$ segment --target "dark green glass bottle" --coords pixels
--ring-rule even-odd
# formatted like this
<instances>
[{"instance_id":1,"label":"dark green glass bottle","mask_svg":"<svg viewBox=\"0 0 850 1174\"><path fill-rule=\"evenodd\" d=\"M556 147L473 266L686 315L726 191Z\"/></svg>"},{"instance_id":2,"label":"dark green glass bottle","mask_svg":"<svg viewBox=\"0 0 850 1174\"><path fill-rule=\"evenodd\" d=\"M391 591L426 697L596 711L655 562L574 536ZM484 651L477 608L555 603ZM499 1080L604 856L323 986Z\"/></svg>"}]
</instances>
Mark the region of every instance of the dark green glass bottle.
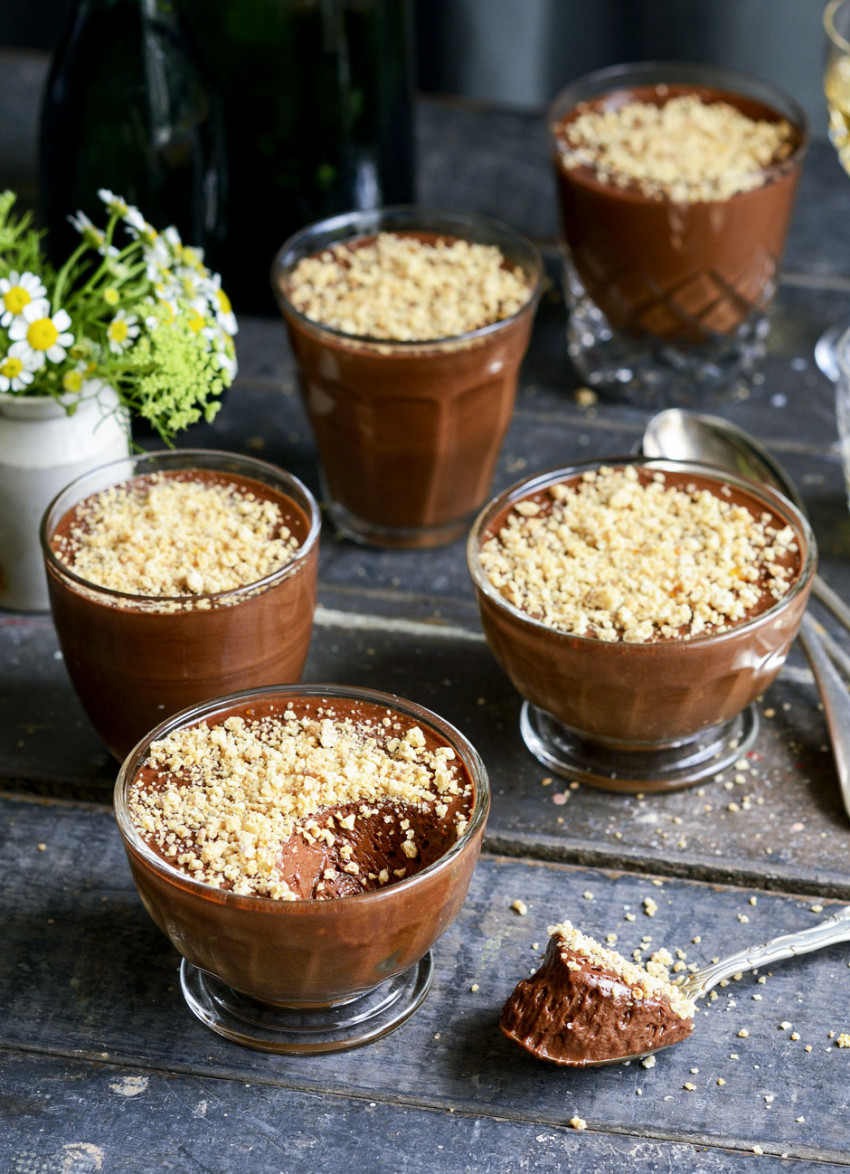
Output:
<instances>
[{"instance_id":1,"label":"dark green glass bottle","mask_svg":"<svg viewBox=\"0 0 850 1174\"><path fill-rule=\"evenodd\" d=\"M223 238L226 177L221 109L203 79L183 32L174 0L75 0L53 62L43 98L40 146L41 220L49 230L48 245L52 260L61 262L79 240L66 217L80 209L101 225L105 217L96 190L108 188L135 204L156 228L175 223L185 242L211 250L214 265Z\"/></svg>"},{"instance_id":2,"label":"dark green glass bottle","mask_svg":"<svg viewBox=\"0 0 850 1174\"><path fill-rule=\"evenodd\" d=\"M224 282L238 310L276 312L268 286L269 265L278 248L293 231L309 222L335 213L413 201L414 165L410 68L410 23L407 0L214 0L181 0L202 61L223 101L229 166L226 251L222 265Z\"/></svg>"}]
</instances>

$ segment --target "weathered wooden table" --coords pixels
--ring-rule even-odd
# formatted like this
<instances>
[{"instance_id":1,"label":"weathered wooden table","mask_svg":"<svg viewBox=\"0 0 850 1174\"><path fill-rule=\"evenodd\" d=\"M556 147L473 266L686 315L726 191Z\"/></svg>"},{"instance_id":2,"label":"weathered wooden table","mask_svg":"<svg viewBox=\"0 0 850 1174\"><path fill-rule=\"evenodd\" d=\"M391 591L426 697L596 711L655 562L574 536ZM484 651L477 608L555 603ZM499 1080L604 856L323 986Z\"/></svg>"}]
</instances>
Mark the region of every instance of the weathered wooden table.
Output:
<instances>
[{"instance_id":1,"label":"weathered wooden table","mask_svg":"<svg viewBox=\"0 0 850 1174\"><path fill-rule=\"evenodd\" d=\"M385 553L340 542L328 531L322 538L320 601L305 679L379 687L424 702L458 725L479 746L495 790L484 855L460 918L435 949L436 981L422 1010L391 1036L358 1052L314 1058L269 1057L231 1044L204 1029L184 1007L177 983L177 956L144 913L130 879L109 804L116 767L89 726L68 683L49 616L2 613L0 632L0 1171L11 1174L144 1172L503 1171L741 1171L789 1162L830 1170L850 1165L850 1051L836 1047L838 1033L850 1031L850 947L837 947L728 984L698 1015L694 1036L647 1067L635 1064L580 1073L548 1067L523 1055L497 1032L497 1012L517 980L534 968L551 923L568 917L596 937L613 931L624 954L666 946L695 963L818 920L817 906L850 899L850 839L812 678L797 650L761 705L761 732L745 767L695 789L664 797L623 797L551 780L520 743L519 700L482 642L461 543L432 553ZM543 244L553 281L541 308L496 486L569 458L626 453L639 437L648 413L606 402L580 408L565 351L563 304L558 293L554 200L543 130L536 119L426 104L420 114L422 200L497 214ZM826 144L815 143L803 178L768 355L754 386L717 407L767 442L798 481L811 512L826 580L850 599L850 523L837 447L831 387L812 365L812 346L823 327L850 316L850 185ZM242 372L214 426L197 428L184 441L262 455L317 486L314 451L280 322L249 319L238 336ZM587 1121L586 1132L568 1127L576 1114Z\"/></svg>"}]
</instances>

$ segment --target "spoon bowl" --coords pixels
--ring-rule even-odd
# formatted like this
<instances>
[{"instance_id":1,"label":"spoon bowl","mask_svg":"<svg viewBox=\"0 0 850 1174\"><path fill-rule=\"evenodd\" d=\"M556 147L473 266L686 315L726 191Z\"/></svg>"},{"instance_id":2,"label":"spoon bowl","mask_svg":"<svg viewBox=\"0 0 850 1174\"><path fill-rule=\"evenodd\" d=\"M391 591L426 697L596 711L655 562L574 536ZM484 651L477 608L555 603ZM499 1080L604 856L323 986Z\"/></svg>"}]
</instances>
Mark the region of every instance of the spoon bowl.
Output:
<instances>
[{"instance_id":1,"label":"spoon bowl","mask_svg":"<svg viewBox=\"0 0 850 1174\"><path fill-rule=\"evenodd\" d=\"M732 470L755 481L765 483L779 490L805 515L806 509L801 496L788 474L764 447L742 430L722 418L681 409L669 409L652 416L643 434L642 449L645 456L705 461Z\"/></svg>"}]
</instances>

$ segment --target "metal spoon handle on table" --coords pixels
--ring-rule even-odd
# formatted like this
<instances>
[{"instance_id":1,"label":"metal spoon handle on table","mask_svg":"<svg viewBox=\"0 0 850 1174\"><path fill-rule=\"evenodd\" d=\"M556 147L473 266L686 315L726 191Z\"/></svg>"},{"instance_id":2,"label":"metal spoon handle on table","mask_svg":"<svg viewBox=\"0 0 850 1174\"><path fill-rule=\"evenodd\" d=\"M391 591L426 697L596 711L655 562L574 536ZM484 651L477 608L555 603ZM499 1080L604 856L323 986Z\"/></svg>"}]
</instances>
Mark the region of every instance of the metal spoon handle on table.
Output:
<instances>
[{"instance_id":1,"label":"metal spoon handle on table","mask_svg":"<svg viewBox=\"0 0 850 1174\"><path fill-rule=\"evenodd\" d=\"M783 959L808 953L838 942L850 940L850 906L844 906L838 912L822 922L801 931L783 935L765 943L744 949L726 958L695 972L680 984L689 998L697 999L705 995L722 980L740 972L745 972L768 965Z\"/></svg>"},{"instance_id":2,"label":"metal spoon handle on table","mask_svg":"<svg viewBox=\"0 0 850 1174\"><path fill-rule=\"evenodd\" d=\"M844 681L829 656L814 621L808 614L804 614L798 637L811 667L824 707L824 712L830 733L836 769L845 810L850 816L850 694Z\"/></svg>"},{"instance_id":3,"label":"metal spoon handle on table","mask_svg":"<svg viewBox=\"0 0 850 1174\"><path fill-rule=\"evenodd\" d=\"M817 573L812 582L812 595L824 606L828 609L831 613L842 625L846 629L850 632L850 608L828 585Z\"/></svg>"}]
</instances>

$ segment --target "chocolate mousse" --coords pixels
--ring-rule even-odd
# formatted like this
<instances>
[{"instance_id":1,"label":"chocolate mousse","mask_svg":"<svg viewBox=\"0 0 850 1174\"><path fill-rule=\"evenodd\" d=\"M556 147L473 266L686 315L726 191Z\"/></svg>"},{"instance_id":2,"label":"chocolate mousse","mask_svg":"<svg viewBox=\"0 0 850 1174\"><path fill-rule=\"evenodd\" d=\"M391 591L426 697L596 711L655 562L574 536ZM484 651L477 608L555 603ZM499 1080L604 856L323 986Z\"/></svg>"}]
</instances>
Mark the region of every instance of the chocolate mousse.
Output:
<instances>
[{"instance_id":1,"label":"chocolate mousse","mask_svg":"<svg viewBox=\"0 0 850 1174\"><path fill-rule=\"evenodd\" d=\"M262 463L220 454L193 454L185 459L176 453L170 458L140 458L135 467L155 469L78 499L70 486L46 515L43 535L53 616L69 675L91 721L114 754L120 758L164 717L202 700L248 686L298 679L307 655L315 603L318 520L315 503L300 483ZM263 470L264 481L233 470Z\"/></svg>"},{"instance_id":2,"label":"chocolate mousse","mask_svg":"<svg viewBox=\"0 0 850 1174\"><path fill-rule=\"evenodd\" d=\"M643 1055L687 1038L693 1029L695 1009L680 988L665 978L631 962L577 930L568 921L549 928L550 938L542 965L533 976L520 982L505 1004L499 1021L504 1034L536 1057L561 1065L579 1067Z\"/></svg>"},{"instance_id":3,"label":"chocolate mousse","mask_svg":"<svg viewBox=\"0 0 850 1174\"><path fill-rule=\"evenodd\" d=\"M475 798L469 773L449 743L391 710L362 702L319 697L276 703L243 705L212 723L183 726L152 745L127 793L129 813L145 843L169 865L213 888L282 900L327 900L372 891L416 874L443 856L465 831Z\"/></svg>"},{"instance_id":4,"label":"chocolate mousse","mask_svg":"<svg viewBox=\"0 0 850 1174\"><path fill-rule=\"evenodd\" d=\"M674 745L738 716L776 677L799 626L815 566L813 538L805 521L780 495L735 476L686 462L626 462L616 465L556 470L519 484L501 495L478 518L467 549L483 626L491 648L524 698L578 736L617 751L645 751ZM605 785L627 789L656 789L651 776L638 788L613 770Z\"/></svg>"},{"instance_id":5,"label":"chocolate mousse","mask_svg":"<svg viewBox=\"0 0 850 1174\"><path fill-rule=\"evenodd\" d=\"M554 116L552 124L563 231L576 280L616 331L690 345L733 333L755 312L764 311L772 301L805 144L805 132L767 105L742 94L705 86L677 84L632 85L615 87Z\"/></svg>"},{"instance_id":6,"label":"chocolate mousse","mask_svg":"<svg viewBox=\"0 0 850 1174\"><path fill-rule=\"evenodd\" d=\"M528 343L541 280L541 264L532 246L506 229L470 220L470 240L454 232L428 229L433 219L412 209L397 230L350 235L296 261L298 244L283 249L275 283L299 369L301 389L315 435L334 518L342 533L383 546L427 546L449 541L464 531L469 515L485 501L500 448L512 414L519 368Z\"/></svg>"},{"instance_id":7,"label":"chocolate mousse","mask_svg":"<svg viewBox=\"0 0 850 1174\"><path fill-rule=\"evenodd\" d=\"M749 495L693 474L679 474L629 466L618 468L601 466L515 502L490 524L479 549L480 564L492 585L517 609L557 630L608 642L640 643L676 639L689 640L702 634L719 633L759 615L785 597L801 571L799 536L787 521L764 511Z\"/></svg>"},{"instance_id":8,"label":"chocolate mousse","mask_svg":"<svg viewBox=\"0 0 850 1174\"><path fill-rule=\"evenodd\" d=\"M133 876L146 909L187 961L243 995L277 1006L315 1008L348 1001L414 969L459 913L478 857L489 805L489 783L481 760L466 739L445 721L413 703L371 691L322 685L264 688L203 704L162 725L126 759L115 789L115 810Z\"/></svg>"}]
</instances>

